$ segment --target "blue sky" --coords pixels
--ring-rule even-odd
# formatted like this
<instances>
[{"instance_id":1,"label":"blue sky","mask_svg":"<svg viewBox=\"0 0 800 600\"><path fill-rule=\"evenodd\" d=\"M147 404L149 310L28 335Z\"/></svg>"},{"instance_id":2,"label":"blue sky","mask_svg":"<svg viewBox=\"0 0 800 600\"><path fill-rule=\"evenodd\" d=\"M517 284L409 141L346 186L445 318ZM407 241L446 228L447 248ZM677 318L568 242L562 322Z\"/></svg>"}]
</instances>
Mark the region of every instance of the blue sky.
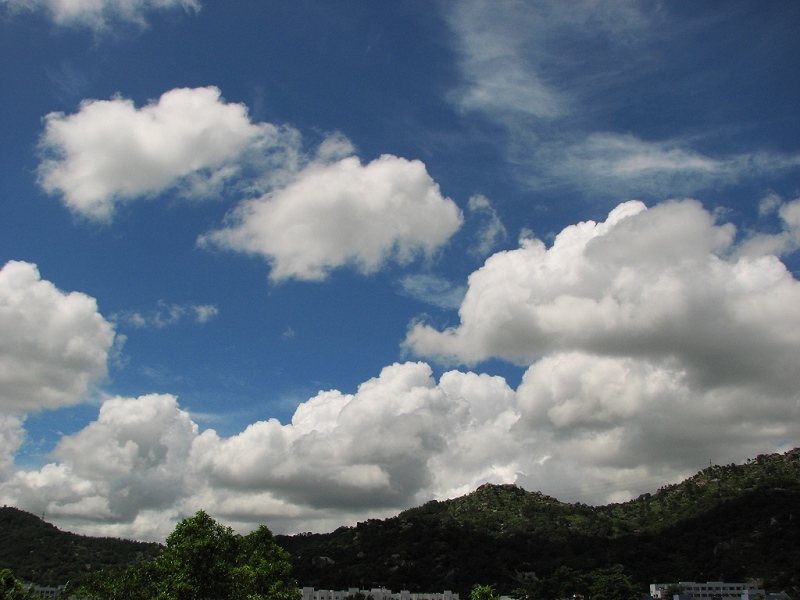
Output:
<instances>
[{"instance_id":1,"label":"blue sky","mask_svg":"<svg viewBox=\"0 0 800 600\"><path fill-rule=\"evenodd\" d=\"M468 492L484 482L513 483L569 501L619 502L690 475L710 462L727 463L795 447L800 437L800 149L799 7L796 3L490 2L223 2L207 0L0 0L0 406L0 499L82 533L162 540L178 519L201 508L244 532L263 522L277 532L322 531Z\"/></svg>"}]
</instances>

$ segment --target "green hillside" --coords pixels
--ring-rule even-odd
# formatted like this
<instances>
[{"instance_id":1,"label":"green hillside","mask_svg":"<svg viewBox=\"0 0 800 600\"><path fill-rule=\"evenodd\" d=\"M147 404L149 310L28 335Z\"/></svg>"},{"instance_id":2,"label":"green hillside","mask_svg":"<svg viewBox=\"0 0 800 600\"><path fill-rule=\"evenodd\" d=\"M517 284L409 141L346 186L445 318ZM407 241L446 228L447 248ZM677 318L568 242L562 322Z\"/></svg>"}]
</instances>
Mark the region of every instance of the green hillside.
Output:
<instances>
[{"instance_id":1,"label":"green hillside","mask_svg":"<svg viewBox=\"0 0 800 600\"><path fill-rule=\"evenodd\" d=\"M625 503L598 507L565 503L548 496L509 485L485 485L467 496L442 502L430 502L386 520L371 520L329 534L279 537L279 542L291 552L297 579L317 587L339 587L356 584L383 585L392 588L468 590L475 582L494 583L500 591L508 592L534 576L546 576L562 565L585 571L619 565L642 587L654 581L703 580L740 580L752 577L762 578L769 589L785 590L800 598L800 449L788 453L760 456L742 465L711 466L685 481Z\"/></svg>"},{"instance_id":2,"label":"green hillside","mask_svg":"<svg viewBox=\"0 0 800 600\"><path fill-rule=\"evenodd\" d=\"M301 586L341 589L353 586L428 591L450 589L466 596L475 583L494 584L501 593L508 593L563 566L585 572L618 566L645 592L650 582L688 580L744 580L760 577L768 591L785 591L800 600L800 448L784 454L763 455L740 465L710 466L687 480L625 503L600 506L564 503L538 492L529 492L512 485L484 485L469 495L442 502L432 501L385 520L370 520L329 533L276 536L276 541L290 552L295 576ZM113 539L92 538L63 532L33 515L10 507L0 510L0 568L10 568L20 578L48 585L78 580L89 571L113 569L151 559L161 551L160 545Z\"/></svg>"},{"instance_id":3,"label":"green hillside","mask_svg":"<svg viewBox=\"0 0 800 600\"><path fill-rule=\"evenodd\" d=\"M1 507L0 514L0 569L9 568L17 578L43 585L55 585L79 581L86 573L99 570L113 570L152 559L160 553L161 545L110 538L98 538L78 535L60 530L32 514L10 507Z\"/></svg>"}]
</instances>

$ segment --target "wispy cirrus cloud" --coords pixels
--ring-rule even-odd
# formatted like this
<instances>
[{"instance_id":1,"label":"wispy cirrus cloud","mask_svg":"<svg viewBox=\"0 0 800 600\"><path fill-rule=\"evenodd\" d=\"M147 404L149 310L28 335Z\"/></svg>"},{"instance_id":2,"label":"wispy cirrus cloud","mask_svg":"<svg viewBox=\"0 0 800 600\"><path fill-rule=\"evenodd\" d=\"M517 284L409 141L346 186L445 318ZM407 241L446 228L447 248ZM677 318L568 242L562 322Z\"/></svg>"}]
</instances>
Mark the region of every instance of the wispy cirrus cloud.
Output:
<instances>
[{"instance_id":1,"label":"wispy cirrus cloud","mask_svg":"<svg viewBox=\"0 0 800 600\"><path fill-rule=\"evenodd\" d=\"M466 286L455 285L450 281L431 274L410 274L400 280L401 293L407 296L431 305L446 309L457 309L460 305L466 292Z\"/></svg>"},{"instance_id":2,"label":"wispy cirrus cloud","mask_svg":"<svg viewBox=\"0 0 800 600\"><path fill-rule=\"evenodd\" d=\"M216 317L219 313L218 306L210 304L195 305L189 304L184 305L160 301L156 309L149 311L122 311L112 314L109 318L113 322L136 328L162 328L175 325L186 319L203 324Z\"/></svg>"},{"instance_id":3,"label":"wispy cirrus cloud","mask_svg":"<svg viewBox=\"0 0 800 600\"><path fill-rule=\"evenodd\" d=\"M505 2L501 11L483 2L469 1L447 6L444 14L455 36L454 47L458 55L461 79L447 97L458 111L481 116L505 128L507 135L501 145L519 181L535 189L558 187L578 189L591 197L611 198L649 196L659 200L731 185L761 176L777 174L800 167L800 155L779 153L767 148L727 154L704 151L692 137L657 137L627 128L615 130L613 115L605 114L597 99L611 95L616 85L625 90L636 86L637 67L648 61L664 60L651 47L663 34L660 10L646 10L641 3L625 0L606 2L585 1L567 4L549 1L536 3Z\"/></svg>"},{"instance_id":4,"label":"wispy cirrus cloud","mask_svg":"<svg viewBox=\"0 0 800 600\"><path fill-rule=\"evenodd\" d=\"M592 44L600 44L606 54L620 51L641 38L650 26L650 21L637 2L626 0L607 2L584 0L567 5L550 0L534 4L516 0L503 3L502 11L493 5L477 1L462 2L445 6L445 17L456 35L455 43L463 80L450 93L449 98L461 111L482 113L512 128L522 126L533 133L544 123L567 117L580 107L578 90L587 84L585 80L581 86L565 84L565 79L579 76L575 68L580 57L596 62L598 54ZM570 50L567 54L560 45L570 40ZM585 55L580 55L582 41Z\"/></svg>"},{"instance_id":5,"label":"wispy cirrus cloud","mask_svg":"<svg viewBox=\"0 0 800 600\"><path fill-rule=\"evenodd\" d=\"M576 135L542 143L532 152L540 168L539 173L531 176L528 183L542 187L572 185L595 197L648 196L662 197L667 189L672 196L694 195L702 190L731 186L743 180L768 175L780 175L800 166L800 155L789 155L760 151L750 153L711 155L693 149L687 140L668 140L646 141L632 134L606 133L591 133L583 137Z\"/></svg>"},{"instance_id":6,"label":"wispy cirrus cloud","mask_svg":"<svg viewBox=\"0 0 800 600\"><path fill-rule=\"evenodd\" d=\"M472 254L479 257L485 257L499 244L506 241L508 237L508 233L495 208L485 196L478 194L470 198L468 202L468 208L470 216L481 221L478 230L476 244L469 249Z\"/></svg>"},{"instance_id":7,"label":"wispy cirrus cloud","mask_svg":"<svg viewBox=\"0 0 800 600\"><path fill-rule=\"evenodd\" d=\"M146 15L154 11L181 8L188 12L197 12L201 6L199 0L96 0L88 2L81 0L0 0L0 4L5 5L14 12L29 11L45 11L58 26L86 27L97 32L107 31L115 22L129 22L144 27L147 23Z\"/></svg>"}]
</instances>

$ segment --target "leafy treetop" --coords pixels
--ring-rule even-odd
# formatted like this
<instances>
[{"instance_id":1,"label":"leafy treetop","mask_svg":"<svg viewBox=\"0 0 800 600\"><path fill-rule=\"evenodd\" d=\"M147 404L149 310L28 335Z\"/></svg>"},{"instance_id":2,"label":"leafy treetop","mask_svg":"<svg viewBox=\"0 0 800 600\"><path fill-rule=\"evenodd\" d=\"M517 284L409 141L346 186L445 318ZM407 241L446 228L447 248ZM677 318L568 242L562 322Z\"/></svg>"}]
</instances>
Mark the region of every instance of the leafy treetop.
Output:
<instances>
[{"instance_id":1,"label":"leafy treetop","mask_svg":"<svg viewBox=\"0 0 800 600\"><path fill-rule=\"evenodd\" d=\"M117 575L102 571L91 576L77 591L78 596L101 600L300 600L296 581L292 578L288 554L277 545L269 528L262 526L246 536L235 535L231 528L218 523L202 510L195 515L180 522L166 540L166 549L156 560L139 567L130 568Z\"/></svg>"}]
</instances>

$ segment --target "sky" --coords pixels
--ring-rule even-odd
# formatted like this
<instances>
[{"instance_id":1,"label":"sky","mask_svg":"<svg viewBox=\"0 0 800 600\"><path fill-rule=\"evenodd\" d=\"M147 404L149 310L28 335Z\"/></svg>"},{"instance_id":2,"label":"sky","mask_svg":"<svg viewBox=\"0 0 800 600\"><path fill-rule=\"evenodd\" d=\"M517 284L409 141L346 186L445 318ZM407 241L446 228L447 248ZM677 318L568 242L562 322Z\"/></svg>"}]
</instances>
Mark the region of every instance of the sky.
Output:
<instances>
[{"instance_id":1,"label":"sky","mask_svg":"<svg viewBox=\"0 0 800 600\"><path fill-rule=\"evenodd\" d=\"M88 534L162 541L178 520L201 509L243 534L263 523L277 533L321 532L470 492L485 483L511 483L570 502L622 502L685 478L711 464L727 464L800 446L800 3L600 0L349 2L223 0L0 0L0 502L35 513L64 529Z\"/></svg>"}]
</instances>

